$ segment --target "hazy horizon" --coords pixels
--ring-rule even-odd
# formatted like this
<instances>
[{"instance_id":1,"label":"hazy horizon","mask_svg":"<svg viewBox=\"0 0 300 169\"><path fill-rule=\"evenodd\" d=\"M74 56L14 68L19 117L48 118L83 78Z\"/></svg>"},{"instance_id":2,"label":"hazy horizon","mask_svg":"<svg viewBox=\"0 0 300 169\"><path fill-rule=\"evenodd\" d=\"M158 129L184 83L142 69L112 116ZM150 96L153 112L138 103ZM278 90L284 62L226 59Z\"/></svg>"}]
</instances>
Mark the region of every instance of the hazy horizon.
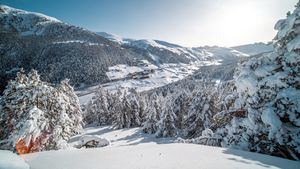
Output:
<instances>
[{"instance_id":1,"label":"hazy horizon","mask_svg":"<svg viewBox=\"0 0 300 169\"><path fill-rule=\"evenodd\" d=\"M142 39L154 39L166 41L184 46L197 47L195 46L213 45L229 47L259 42L268 42L272 40L276 33L274 26L277 20L285 18L287 11L292 11L297 0L267 0L246 0L242 1L238 0L189 0L185 1L175 0L169 0L161 1L157 0L149 1L130 0L126 1L116 0L102 0L104 1L88 0L80 3L68 0L63 1L51 0L42 1L34 0L1 0L1 4L25 10L42 13L56 18L62 21L97 32L106 32L127 38Z\"/></svg>"}]
</instances>

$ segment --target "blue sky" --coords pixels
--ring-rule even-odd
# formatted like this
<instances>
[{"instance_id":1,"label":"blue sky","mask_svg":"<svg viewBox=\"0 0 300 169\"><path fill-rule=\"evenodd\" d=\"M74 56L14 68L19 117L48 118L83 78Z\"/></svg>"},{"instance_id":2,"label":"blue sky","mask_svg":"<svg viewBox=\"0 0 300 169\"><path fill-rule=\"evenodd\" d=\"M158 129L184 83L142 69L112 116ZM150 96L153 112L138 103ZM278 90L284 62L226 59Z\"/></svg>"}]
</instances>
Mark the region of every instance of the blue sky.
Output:
<instances>
[{"instance_id":1,"label":"blue sky","mask_svg":"<svg viewBox=\"0 0 300 169\"><path fill-rule=\"evenodd\" d=\"M103 31L125 37L141 39L159 39L187 46L215 45L224 46L231 46L262 41L265 42L272 40L276 33L273 29L274 25L277 20L285 17L287 11L293 10L297 0L0 0L0 4L3 4L17 8L42 13L51 16L68 23L95 31Z\"/></svg>"}]
</instances>

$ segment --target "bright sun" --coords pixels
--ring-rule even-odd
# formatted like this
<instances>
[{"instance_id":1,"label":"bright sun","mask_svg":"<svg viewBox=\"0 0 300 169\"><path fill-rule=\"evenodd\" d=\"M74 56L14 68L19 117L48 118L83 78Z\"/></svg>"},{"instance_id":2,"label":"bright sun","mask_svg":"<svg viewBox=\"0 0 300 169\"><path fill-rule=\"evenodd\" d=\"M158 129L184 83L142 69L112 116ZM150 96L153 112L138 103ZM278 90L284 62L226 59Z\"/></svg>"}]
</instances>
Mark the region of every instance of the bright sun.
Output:
<instances>
[{"instance_id":1,"label":"bright sun","mask_svg":"<svg viewBox=\"0 0 300 169\"><path fill-rule=\"evenodd\" d=\"M253 3L248 3L235 3L225 6L221 6L218 10L220 11L215 11L215 13L212 17L211 24L207 25L208 32L214 32L211 40L215 40L224 44L245 43L243 41L246 39L251 39L253 34L259 31L259 25L263 25L262 20L263 15L260 11L257 5Z\"/></svg>"}]
</instances>

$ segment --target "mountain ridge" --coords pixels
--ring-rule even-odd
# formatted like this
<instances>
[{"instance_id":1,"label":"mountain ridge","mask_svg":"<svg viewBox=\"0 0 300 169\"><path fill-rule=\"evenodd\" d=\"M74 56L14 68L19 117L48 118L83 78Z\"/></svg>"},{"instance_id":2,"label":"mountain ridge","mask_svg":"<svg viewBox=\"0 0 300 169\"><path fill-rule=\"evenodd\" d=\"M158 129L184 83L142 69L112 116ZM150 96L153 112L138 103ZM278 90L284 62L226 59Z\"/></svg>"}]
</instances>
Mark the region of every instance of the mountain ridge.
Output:
<instances>
[{"instance_id":1,"label":"mountain ridge","mask_svg":"<svg viewBox=\"0 0 300 169\"><path fill-rule=\"evenodd\" d=\"M124 50L121 46L110 41L98 35L91 31L75 26L61 22L55 19L49 20L50 17L41 14L33 13L5 6L0 6L0 37L0 55L1 59L0 68L0 80L2 85L12 78L19 69L23 68L27 71L34 69L38 70L42 79L52 83L56 83L65 78L69 78L72 85L79 86L85 84L89 85L98 82L103 82L108 80L105 73L109 66L117 64L127 64L135 58L139 58L140 56L128 50Z\"/></svg>"},{"instance_id":2,"label":"mountain ridge","mask_svg":"<svg viewBox=\"0 0 300 169\"><path fill-rule=\"evenodd\" d=\"M198 61L217 60L237 62L240 57L245 57L248 55L230 48L212 47L204 47L190 48L167 42L160 40L138 40L127 38L123 38L107 33L99 33L90 31L80 27L65 23L55 18L42 14L18 9L3 5L0 5L0 36L4 38L0 38L0 79L1 83L0 90L1 92L9 79L13 78L19 69L24 68L27 72L31 69L36 69L44 80L56 84L63 79L70 78L70 83L76 87L93 85L106 82L109 80L106 74L109 67L120 64L132 64L136 59L140 60L143 59L148 61L157 65L165 63L188 63Z\"/></svg>"}]
</instances>

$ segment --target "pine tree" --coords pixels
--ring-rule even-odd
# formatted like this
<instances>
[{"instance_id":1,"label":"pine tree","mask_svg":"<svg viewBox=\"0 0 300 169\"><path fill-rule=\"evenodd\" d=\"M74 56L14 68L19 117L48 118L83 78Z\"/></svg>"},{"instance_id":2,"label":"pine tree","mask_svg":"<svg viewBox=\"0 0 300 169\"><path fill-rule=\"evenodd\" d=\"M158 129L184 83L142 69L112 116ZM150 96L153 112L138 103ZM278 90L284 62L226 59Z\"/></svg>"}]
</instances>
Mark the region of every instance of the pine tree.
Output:
<instances>
[{"instance_id":1,"label":"pine tree","mask_svg":"<svg viewBox=\"0 0 300 169\"><path fill-rule=\"evenodd\" d=\"M139 99L137 91L134 89L130 89L129 92L130 93L126 96L130 106L130 111L129 109L130 117L130 127L137 127L141 126L142 122L142 111L140 107L142 105L138 104L141 103L137 100Z\"/></svg>"},{"instance_id":2,"label":"pine tree","mask_svg":"<svg viewBox=\"0 0 300 169\"><path fill-rule=\"evenodd\" d=\"M278 31L274 41L275 52L263 56L258 58L254 57L240 65L234 79L236 90L232 95L234 99L231 111L227 113L224 117L230 120L230 122L217 130L216 134L223 138L222 142L223 146L232 146L253 151L275 155L298 160L300 159L300 142L299 138L300 134L300 112L300 99L299 85L300 69L299 38L300 8L298 3L294 12L287 17L287 19L278 21L275 27ZM230 116L234 118L227 118Z\"/></svg>"},{"instance_id":3,"label":"pine tree","mask_svg":"<svg viewBox=\"0 0 300 169\"><path fill-rule=\"evenodd\" d=\"M189 110L189 113L185 122L186 129L185 130L185 136L189 138L193 138L201 135L202 131L207 127L205 124L205 123L209 123L208 113L210 114L212 112L206 112L209 110L209 106L210 106L207 102L208 97L204 92L200 91L194 98L191 102L192 102L191 106Z\"/></svg>"},{"instance_id":4,"label":"pine tree","mask_svg":"<svg viewBox=\"0 0 300 169\"><path fill-rule=\"evenodd\" d=\"M108 97L110 97L110 96L107 90L105 90L100 86L99 86L94 97L90 100L87 106L85 116L85 122L87 122L87 124L95 123L98 125L106 125L110 124L108 105Z\"/></svg>"},{"instance_id":5,"label":"pine tree","mask_svg":"<svg viewBox=\"0 0 300 169\"><path fill-rule=\"evenodd\" d=\"M118 89L114 96L114 104L113 104L111 109L113 113L112 126L113 124L114 128L119 129L127 127L126 120L127 122L126 112L123 111L125 106L123 105L127 102L124 101L124 95L120 89Z\"/></svg>"},{"instance_id":6,"label":"pine tree","mask_svg":"<svg viewBox=\"0 0 300 169\"><path fill-rule=\"evenodd\" d=\"M73 135L80 132L82 123L81 120L81 110L79 106L79 102L77 96L73 93L73 88L63 81L59 87L55 88L51 86L51 85L40 80L39 76L35 70L33 70L26 76L22 70L18 74L15 80L12 80L5 89L4 94L2 98L3 104L0 111L0 123L5 129L0 131L1 139L2 140L0 144L1 148L12 150L16 149L19 153L25 153L45 150L58 149L64 147L67 140Z\"/></svg>"},{"instance_id":7,"label":"pine tree","mask_svg":"<svg viewBox=\"0 0 300 169\"><path fill-rule=\"evenodd\" d=\"M161 112L159 104L160 102L156 93L153 93L148 101L147 107L145 111L146 116L145 121L142 125L143 129L144 132L146 133L153 134L158 130L158 126L157 126L160 119L160 112Z\"/></svg>"},{"instance_id":8,"label":"pine tree","mask_svg":"<svg viewBox=\"0 0 300 169\"><path fill-rule=\"evenodd\" d=\"M85 124L92 124L99 125L98 120L98 116L97 105L96 98L94 95L88 103L87 103L84 114L84 118L83 120Z\"/></svg>"},{"instance_id":9,"label":"pine tree","mask_svg":"<svg viewBox=\"0 0 300 169\"><path fill-rule=\"evenodd\" d=\"M82 118L81 114L82 114L78 97L76 95L73 88L68 84L69 80L68 79L61 81L61 82L57 89L58 94L57 99L56 106L57 111L53 111L59 115L56 126L54 128L54 134L52 134L53 138L53 139L56 144L54 147L59 148L63 148L66 146L66 142L71 136L79 133L82 129Z\"/></svg>"},{"instance_id":10,"label":"pine tree","mask_svg":"<svg viewBox=\"0 0 300 169\"><path fill-rule=\"evenodd\" d=\"M172 137L177 135L178 133L178 128L175 126L177 118L175 113L174 112L172 108L169 104L167 104L163 107L162 112L160 118L160 120L157 125L158 127L158 129L155 134L158 137Z\"/></svg>"},{"instance_id":11,"label":"pine tree","mask_svg":"<svg viewBox=\"0 0 300 169\"><path fill-rule=\"evenodd\" d=\"M190 97L191 93L188 93L186 90L182 89L182 91L178 91L174 93L172 97L174 97L174 103L173 101L172 106L173 110L177 117L176 126L177 126L179 130L183 130L185 127L184 125L185 119L188 113L188 109L190 102Z\"/></svg>"}]
</instances>

